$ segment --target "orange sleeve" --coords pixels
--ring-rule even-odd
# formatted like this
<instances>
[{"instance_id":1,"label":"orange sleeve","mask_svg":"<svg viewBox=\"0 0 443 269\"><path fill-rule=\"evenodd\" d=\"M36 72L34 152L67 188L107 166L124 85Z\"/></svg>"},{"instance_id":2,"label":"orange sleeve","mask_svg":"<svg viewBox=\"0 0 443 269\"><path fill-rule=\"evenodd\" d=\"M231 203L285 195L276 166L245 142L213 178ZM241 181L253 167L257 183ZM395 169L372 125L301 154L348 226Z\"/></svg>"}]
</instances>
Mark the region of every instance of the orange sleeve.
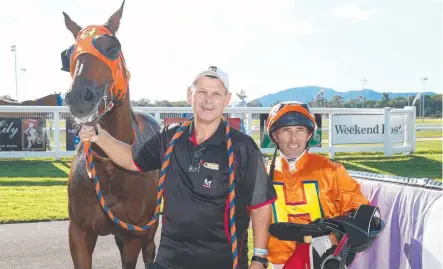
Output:
<instances>
[{"instance_id":1,"label":"orange sleeve","mask_svg":"<svg viewBox=\"0 0 443 269\"><path fill-rule=\"evenodd\" d=\"M365 204L370 204L366 197L362 194L361 190L360 185L356 180L352 178L344 167L340 164L336 164L336 168L334 172L333 179L333 185L335 200L338 210L340 210L339 215L343 215L347 214L351 211L356 210L360 205Z\"/></svg>"}]
</instances>

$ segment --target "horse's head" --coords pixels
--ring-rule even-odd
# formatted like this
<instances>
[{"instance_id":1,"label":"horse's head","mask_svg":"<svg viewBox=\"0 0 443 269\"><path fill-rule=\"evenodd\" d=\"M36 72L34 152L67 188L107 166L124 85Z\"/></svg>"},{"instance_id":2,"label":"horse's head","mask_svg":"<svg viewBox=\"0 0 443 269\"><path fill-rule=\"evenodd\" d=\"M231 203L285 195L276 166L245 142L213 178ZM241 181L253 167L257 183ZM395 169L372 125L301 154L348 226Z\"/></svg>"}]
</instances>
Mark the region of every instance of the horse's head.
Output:
<instances>
[{"instance_id":1,"label":"horse's head","mask_svg":"<svg viewBox=\"0 0 443 269\"><path fill-rule=\"evenodd\" d=\"M115 104L125 98L128 90L129 72L127 71L119 40L117 39L115 35L119 27L124 5L124 0L122 5L108 20L104 25L92 25L82 28L70 18L67 14L63 12L66 27L73 35L75 39L75 43L68 49L62 52L62 70L70 72L71 76L73 80L70 89L66 92L65 101L78 124L93 124L99 120L105 113L112 109Z\"/></svg>"}]
</instances>

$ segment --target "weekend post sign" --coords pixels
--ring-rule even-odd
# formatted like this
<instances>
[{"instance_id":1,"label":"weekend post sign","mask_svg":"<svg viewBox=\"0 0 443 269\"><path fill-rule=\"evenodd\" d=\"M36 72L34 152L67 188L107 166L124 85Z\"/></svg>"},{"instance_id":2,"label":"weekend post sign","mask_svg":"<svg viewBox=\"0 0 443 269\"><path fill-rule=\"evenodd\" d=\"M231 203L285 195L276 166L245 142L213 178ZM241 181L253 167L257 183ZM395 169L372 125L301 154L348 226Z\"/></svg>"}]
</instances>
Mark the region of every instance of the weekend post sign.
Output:
<instances>
[{"instance_id":1,"label":"weekend post sign","mask_svg":"<svg viewBox=\"0 0 443 269\"><path fill-rule=\"evenodd\" d=\"M339 144L360 144L385 143L385 132L390 131L390 142L404 142L404 134L405 128L404 115L390 115L390 130L387 131L384 124L385 116L383 115L365 115L358 114L354 115L333 115L332 126L332 144L336 145Z\"/></svg>"}]
</instances>

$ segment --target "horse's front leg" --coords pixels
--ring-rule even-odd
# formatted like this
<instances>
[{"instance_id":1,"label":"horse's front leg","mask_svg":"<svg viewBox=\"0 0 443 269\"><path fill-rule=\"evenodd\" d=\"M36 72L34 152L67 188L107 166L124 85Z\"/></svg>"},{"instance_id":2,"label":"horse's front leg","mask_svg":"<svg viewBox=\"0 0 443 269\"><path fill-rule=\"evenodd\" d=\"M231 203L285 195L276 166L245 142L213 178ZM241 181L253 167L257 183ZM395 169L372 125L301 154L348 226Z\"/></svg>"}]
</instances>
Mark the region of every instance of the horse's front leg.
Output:
<instances>
[{"instance_id":1,"label":"horse's front leg","mask_svg":"<svg viewBox=\"0 0 443 269\"><path fill-rule=\"evenodd\" d=\"M156 253L156 248L155 241L153 240L143 245L143 251L142 249L143 254L143 258L145 265L145 267L146 269L150 269L151 267L154 262Z\"/></svg>"},{"instance_id":2,"label":"horse's front leg","mask_svg":"<svg viewBox=\"0 0 443 269\"><path fill-rule=\"evenodd\" d=\"M138 257L142 248L142 244L141 240L137 239L130 239L126 241L125 240L125 244L123 252L123 269L135 269L137 263Z\"/></svg>"},{"instance_id":3,"label":"horse's front leg","mask_svg":"<svg viewBox=\"0 0 443 269\"><path fill-rule=\"evenodd\" d=\"M98 235L91 232L86 232L82 230L70 220L69 225L69 243L71 255L73 263L75 269L92 269L92 256L97 240Z\"/></svg>"}]
</instances>

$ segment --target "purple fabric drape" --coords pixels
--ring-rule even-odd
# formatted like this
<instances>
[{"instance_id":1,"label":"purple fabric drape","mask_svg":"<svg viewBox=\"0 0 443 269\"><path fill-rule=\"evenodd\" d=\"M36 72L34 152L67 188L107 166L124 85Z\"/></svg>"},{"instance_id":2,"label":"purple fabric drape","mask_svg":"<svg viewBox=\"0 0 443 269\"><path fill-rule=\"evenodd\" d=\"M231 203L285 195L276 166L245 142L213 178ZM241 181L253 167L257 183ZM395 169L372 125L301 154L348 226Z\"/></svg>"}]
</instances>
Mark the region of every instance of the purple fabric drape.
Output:
<instances>
[{"instance_id":1,"label":"purple fabric drape","mask_svg":"<svg viewBox=\"0 0 443 269\"><path fill-rule=\"evenodd\" d=\"M425 217L433 203L442 195L441 191L427 189L423 188L397 184L356 178L361 184L362 192L367 197L371 204L379 207L382 218L386 225L384 230L378 237L371 249L365 252L359 253L349 269L430 269L422 267L422 256L423 230ZM443 231L435 231L440 234Z\"/></svg>"}]
</instances>

